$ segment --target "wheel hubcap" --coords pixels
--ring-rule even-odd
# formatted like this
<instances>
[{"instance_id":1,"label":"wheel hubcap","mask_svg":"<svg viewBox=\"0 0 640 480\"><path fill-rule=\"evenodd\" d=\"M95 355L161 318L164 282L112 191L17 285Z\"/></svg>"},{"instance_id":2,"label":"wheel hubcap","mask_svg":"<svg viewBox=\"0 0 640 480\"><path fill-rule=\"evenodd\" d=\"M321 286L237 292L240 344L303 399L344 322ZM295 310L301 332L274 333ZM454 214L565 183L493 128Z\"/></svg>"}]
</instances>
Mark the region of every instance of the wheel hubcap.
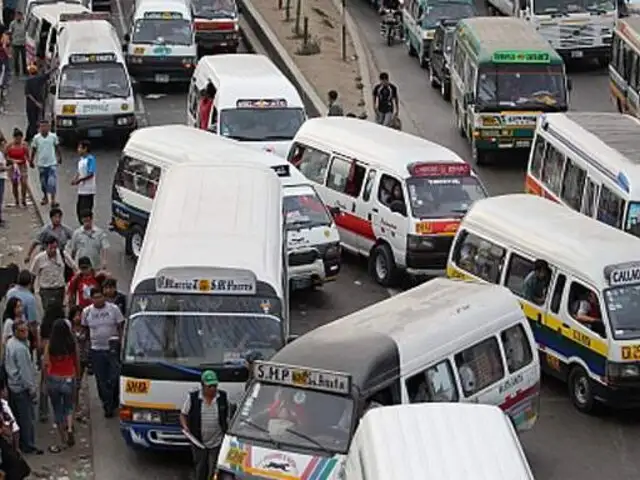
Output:
<instances>
[{"instance_id":1,"label":"wheel hubcap","mask_svg":"<svg viewBox=\"0 0 640 480\"><path fill-rule=\"evenodd\" d=\"M386 278L388 272L388 268L387 267L386 262L382 255L377 255L375 262L375 267L376 275L378 279L382 280Z\"/></svg>"},{"instance_id":2,"label":"wheel hubcap","mask_svg":"<svg viewBox=\"0 0 640 480\"><path fill-rule=\"evenodd\" d=\"M135 257L139 257L141 250L143 240L141 235L138 233L134 233L132 236L131 241L132 253L133 253Z\"/></svg>"},{"instance_id":3,"label":"wheel hubcap","mask_svg":"<svg viewBox=\"0 0 640 480\"><path fill-rule=\"evenodd\" d=\"M588 404L589 399L589 392L590 390L588 381L583 375L576 380L574 387L574 395L577 401L582 405Z\"/></svg>"}]
</instances>

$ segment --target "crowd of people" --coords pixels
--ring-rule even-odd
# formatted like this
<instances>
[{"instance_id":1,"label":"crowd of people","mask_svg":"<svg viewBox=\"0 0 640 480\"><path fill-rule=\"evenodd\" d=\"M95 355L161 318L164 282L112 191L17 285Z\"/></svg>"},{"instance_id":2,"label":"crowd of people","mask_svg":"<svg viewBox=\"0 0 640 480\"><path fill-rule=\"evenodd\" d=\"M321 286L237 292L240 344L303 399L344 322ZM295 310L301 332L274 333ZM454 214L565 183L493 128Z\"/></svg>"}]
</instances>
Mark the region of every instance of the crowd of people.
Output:
<instances>
[{"instance_id":1,"label":"crowd of people","mask_svg":"<svg viewBox=\"0 0 640 480\"><path fill-rule=\"evenodd\" d=\"M2 319L0 386L1 391L0 412L3 422L0 426L0 478L23 479L29 472L27 456L43 454L35 434L35 421L48 422L51 410L60 441L47 447L49 453L56 454L75 445L75 421L86 422L79 405L79 393L86 374L94 374L105 417L112 418L118 405L119 348L126 305L126 297L117 290L116 280L106 271L106 251L109 247L105 231L93 225L93 212L88 208L77 213L82 225L74 230L63 223L63 211L54 203L49 212L50 221L37 232L24 260L28 267L19 271L14 283L5 295L5 307ZM82 206L89 206L84 198Z\"/></svg>"}]
</instances>

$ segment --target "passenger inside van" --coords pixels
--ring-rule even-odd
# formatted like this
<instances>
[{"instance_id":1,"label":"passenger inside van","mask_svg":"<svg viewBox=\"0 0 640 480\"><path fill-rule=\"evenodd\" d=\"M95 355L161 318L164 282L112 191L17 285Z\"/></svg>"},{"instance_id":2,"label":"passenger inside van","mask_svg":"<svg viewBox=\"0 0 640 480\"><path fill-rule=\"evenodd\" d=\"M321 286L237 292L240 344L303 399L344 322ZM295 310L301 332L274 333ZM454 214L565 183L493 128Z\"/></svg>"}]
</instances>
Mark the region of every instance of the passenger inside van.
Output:
<instances>
[{"instance_id":1,"label":"passenger inside van","mask_svg":"<svg viewBox=\"0 0 640 480\"><path fill-rule=\"evenodd\" d=\"M591 290L574 283L571 290L572 298L575 299L572 304L573 308L572 316L578 321L584 324L596 333L604 337L605 333L599 302L596 294Z\"/></svg>"},{"instance_id":2,"label":"passenger inside van","mask_svg":"<svg viewBox=\"0 0 640 480\"><path fill-rule=\"evenodd\" d=\"M550 282L551 271L547 262L543 260L536 260L534 263L534 268L525 278L523 286L523 292L526 299L538 305L542 305L544 302L547 294L547 290Z\"/></svg>"},{"instance_id":3,"label":"passenger inside van","mask_svg":"<svg viewBox=\"0 0 640 480\"><path fill-rule=\"evenodd\" d=\"M382 180L379 195L380 201L386 206L395 211L406 211L405 203L401 185L396 179L385 175ZM395 207L391 207L395 204Z\"/></svg>"}]
</instances>

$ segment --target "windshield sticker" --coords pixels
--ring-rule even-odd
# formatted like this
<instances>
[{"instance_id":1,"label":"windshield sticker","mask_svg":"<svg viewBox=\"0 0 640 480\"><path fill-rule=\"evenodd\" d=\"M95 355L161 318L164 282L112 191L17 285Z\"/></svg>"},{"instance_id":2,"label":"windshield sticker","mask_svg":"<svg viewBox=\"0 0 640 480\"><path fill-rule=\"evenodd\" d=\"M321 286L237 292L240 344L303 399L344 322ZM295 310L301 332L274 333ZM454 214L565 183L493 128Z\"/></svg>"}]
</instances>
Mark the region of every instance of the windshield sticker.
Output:
<instances>
[{"instance_id":1,"label":"windshield sticker","mask_svg":"<svg viewBox=\"0 0 640 480\"><path fill-rule=\"evenodd\" d=\"M343 394L349 394L351 389L351 379L350 375L321 370L303 368L263 362L255 362L253 375L255 379L261 381L285 385Z\"/></svg>"},{"instance_id":2,"label":"windshield sticker","mask_svg":"<svg viewBox=\"0 0 640 480\"><path fill-rule=\"evenodd\" d=\"M409 165L408 170L410 174L415 177L432 177L455 176L467 176L471 174L471 168L469 164L465 163L414 163Z\"/></svg>"},{"instance_id":3,"label":"windshield sticker","mask_svg":"<svg viewBox=\"0 0 640 480\"><path fill-rule=\"evenodd\" d=\"M180 19L184 18L182 14L178 12L144 12L144 18L149 19L160 19L165 20Z\"/></svg>"},{"instance_id":4,"label":"windshield sticker","mask_svg":"<svg viewBox=\"0 0 640 480\"><path fill-rule=\"evenodd\" d=\"M416 224L416 233L422 235L434 234L449 235L454 235L459 227L460 223L459 221L424 221Z\"/></svg>"},{"instance_id":5,"label":"windshield sticker","mask_svg":"<svg viewBox=\"0 0 640 480\"><path fill-rule=\"evenodd\" d=\"M69 59L69 63L72 64L101 63L113 63L117 61L116 53L101 53L99 54L76 54L70 55Z\"/></svg>"},{"instance_id":6,"label":"windshield sticker","mask_svg":"<svg viewBox=\"0 0 640 480\"><path fill-rule=\"evenodd\" d=\"M628 284L639 283L640 281L640 266L637 265L624 268L616 269L612 270L609 276L609 284L612 286L616 286Z\"/></svg>"},{"instance_id":7,"label":"windshield sticker","mask_svg":"<svg viewBox=\"0 0 640 480\"><path fill-rule=\"evenodd\" d=\"M546 64L550 63L550 55L548 52L540 51L496 51L491 58L494 63L527 63Z\"/></svg>"},{"instance_id":8,"label":"windshield sticker","mask_svg":"<svg viewBox=\"0 0 640 480\"><path fill-rule=\"evenodd\" d=\"M222 272L216 275L198 276L192 276L186 272L182 272L182 276L178 272L164 273L161 271L156 278L156 291L161 292L190 293L203 294L230 294L255 295L257 286L255 277L247 272L238 272L236 276L230 272Z\"/></svg>"},{"instance_id":9,"label":"windshield sticker","mask_svg":"<svg viewBox=\"0 0 640 480\"><path fill-rule=\"evenodd\" d=\"M268 108L287 108L287 103L286 99L241 99L236 102L236 108L257 108L261 109Z\"/></svg>"},{"instance_id":10,"label":"windshield sticker","mask_svg":"<svg viewBox=\"0 0 640 480\"><path fill-rule=\"evenodd\" d=\"M460 179L456 178L451 178L449 179L428 179L426 180L429 184L434 185L460 185L461 183Z\"/></svg>"}]
</instances>

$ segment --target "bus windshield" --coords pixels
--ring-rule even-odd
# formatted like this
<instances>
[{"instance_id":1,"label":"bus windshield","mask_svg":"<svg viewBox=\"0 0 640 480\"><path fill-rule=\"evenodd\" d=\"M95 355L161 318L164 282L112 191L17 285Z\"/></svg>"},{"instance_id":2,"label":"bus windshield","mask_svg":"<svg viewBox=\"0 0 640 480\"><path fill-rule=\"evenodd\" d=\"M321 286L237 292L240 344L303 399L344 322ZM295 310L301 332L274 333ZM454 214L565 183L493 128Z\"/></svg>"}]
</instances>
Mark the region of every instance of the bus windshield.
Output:
<instances>
[{"instance_id":1,"label":"bus windshield","mask_svg":"<svg viewBox=\"0 0 640 480\"><path fill-rule=\"evenodd\" d=\"M230 18L236 16L237 8L234 0L194 0L192 4L194 11L194 15L199 18L213 19L218 18Z\"/></svg>"},{"instance_id":2,"label":"bus windshield","mask_svg":"<svg viewBox=\"0 0 640 480\"><path fill-rule=\"evenodd\" d=\"M267 108L263 109L253 108L236 108L221 110L219 131L221 135L227 137L241 141L265 141L292 140L305 119L304 111L300 108Z\"/></svg>"},{"instance_id":3,"label":"bus windshield","mask_svg":"<svg viewBox=\"0 0 640 480\"><path fill-rule=\"evenodd\" d=\"M627 285L611 288L605 291L604 296L612 331L613 337L619 340L636 339L640 338L640 317L638 313L640 310L640 284Z\"/></svg>"},{"instance_id":4,"label":"bus windshield","mask_svg":"<svg viewBox=\"0 0 640 480\"><path fill-rule=\"evenodd\" d=\"M520 110L524 108L546 111L564 111L568 108L565 87L565 75L562 66L558 65L551 66L547 65L515 64L503 65L481 66L478 77L476 105L481 109Z\"/></svg>"},{"instance_id":5,"label":"bus windshield","mask_svg":"<svg viewBox=\"0 0 640 480\"><path fill-rule=\"evenodd\" d=\"M286 218L286 230L298 230L302 228L309 229L324 226L330 226L332 222L326 208L314 191L294 194L298 187L284 188L283 208ZM301 187L306 190L306 187Z\"/></svg>"},{"instance_id":6,"label":"bus windshield","mask_svg":"<svg viewBox=\"0 0 640 480\"><path fill-rule=\"evenodd\" d=\"M128 318L125 345L125 361L134 362L154 362L163 361L193 366L204 365L214 365L218 366L242 364L247 354L251 352L260 352L264 358L270 358L282 345L282 337L280 320L270 315L258 314L232 314L201 312L195 313L173 312L139 312Z\"/></svg>"},{"instance_id":7,"label":"bus windshield","mask_svg":"<svg viewBox=\"0 0 640 480\"><path fill-rule=\"evenodd\" d=\"M191 23L185 19L166 19L146 18L137 21L133 30L132 43L137 44L144 44L157 45L161 47L164 45L192 45L192 40ZM167 50L165 47L161 53L167 56Z\"/></svg>"},{"instance_id":8,"label":"bus windshield","mask_svg":"<svg viewBox=\"0 0 640 480\"><path fill-rule=\"evenodd\" d=\"M272 442L276 444L331 454L347 452L351 437L355 401L349 397L313 390L255 382L250 386L250 393L244 397L244 403L240 404L238 412L230 429L232 435Z\"/></svg>"},{"instance_id":9,"label":"bus windshield","mask_svg":"<svg viewBox=\"0 0 640 480\"><path fill-rule=\"evenodd\" d=\"M412 177L407 180L410 207L415 218L439 218L462 217L471 207L474 202L487 196L486 192L475 176L462 176L460 177L446 177L438 178Z\"/></svg>"},{"instance_id":10,"label":"bus windshield","mask_svg":"<svg viewBox=\"0 0 640 480\"><path fill-rule=\"evenodd\" d=\"M564 15L574 13L597 12L609 12L614 11L615 7L614 3L609 0L534 0L534 13L537 15L550 15L559 14Z\"/></svg>"},{"instance_id":11,"label":"bus windshield","mask_svg":"<svg viewBox=\"0 0 640 480\"><path fill-rule=\"evenodd\" d=\"M433 29L442 19L452 20L464 18L473 17L477 15L477 9L473 3L450 1L436 3L428 6L424 15L422 18L421 27L424 29Z\"/></svg>"},{"instance_id":12,"label":"bus windshield","mask_svg":"<svg viewBox=\"0 0 640 480\"><path fill-rule=\"evenodd\" d=\"M58 99L92 99L125 98L131 95L129 78L122 64L115 63L95 63L84 65L70 65L63 68L61 73Z\"/></svg>"}]
</instances>

